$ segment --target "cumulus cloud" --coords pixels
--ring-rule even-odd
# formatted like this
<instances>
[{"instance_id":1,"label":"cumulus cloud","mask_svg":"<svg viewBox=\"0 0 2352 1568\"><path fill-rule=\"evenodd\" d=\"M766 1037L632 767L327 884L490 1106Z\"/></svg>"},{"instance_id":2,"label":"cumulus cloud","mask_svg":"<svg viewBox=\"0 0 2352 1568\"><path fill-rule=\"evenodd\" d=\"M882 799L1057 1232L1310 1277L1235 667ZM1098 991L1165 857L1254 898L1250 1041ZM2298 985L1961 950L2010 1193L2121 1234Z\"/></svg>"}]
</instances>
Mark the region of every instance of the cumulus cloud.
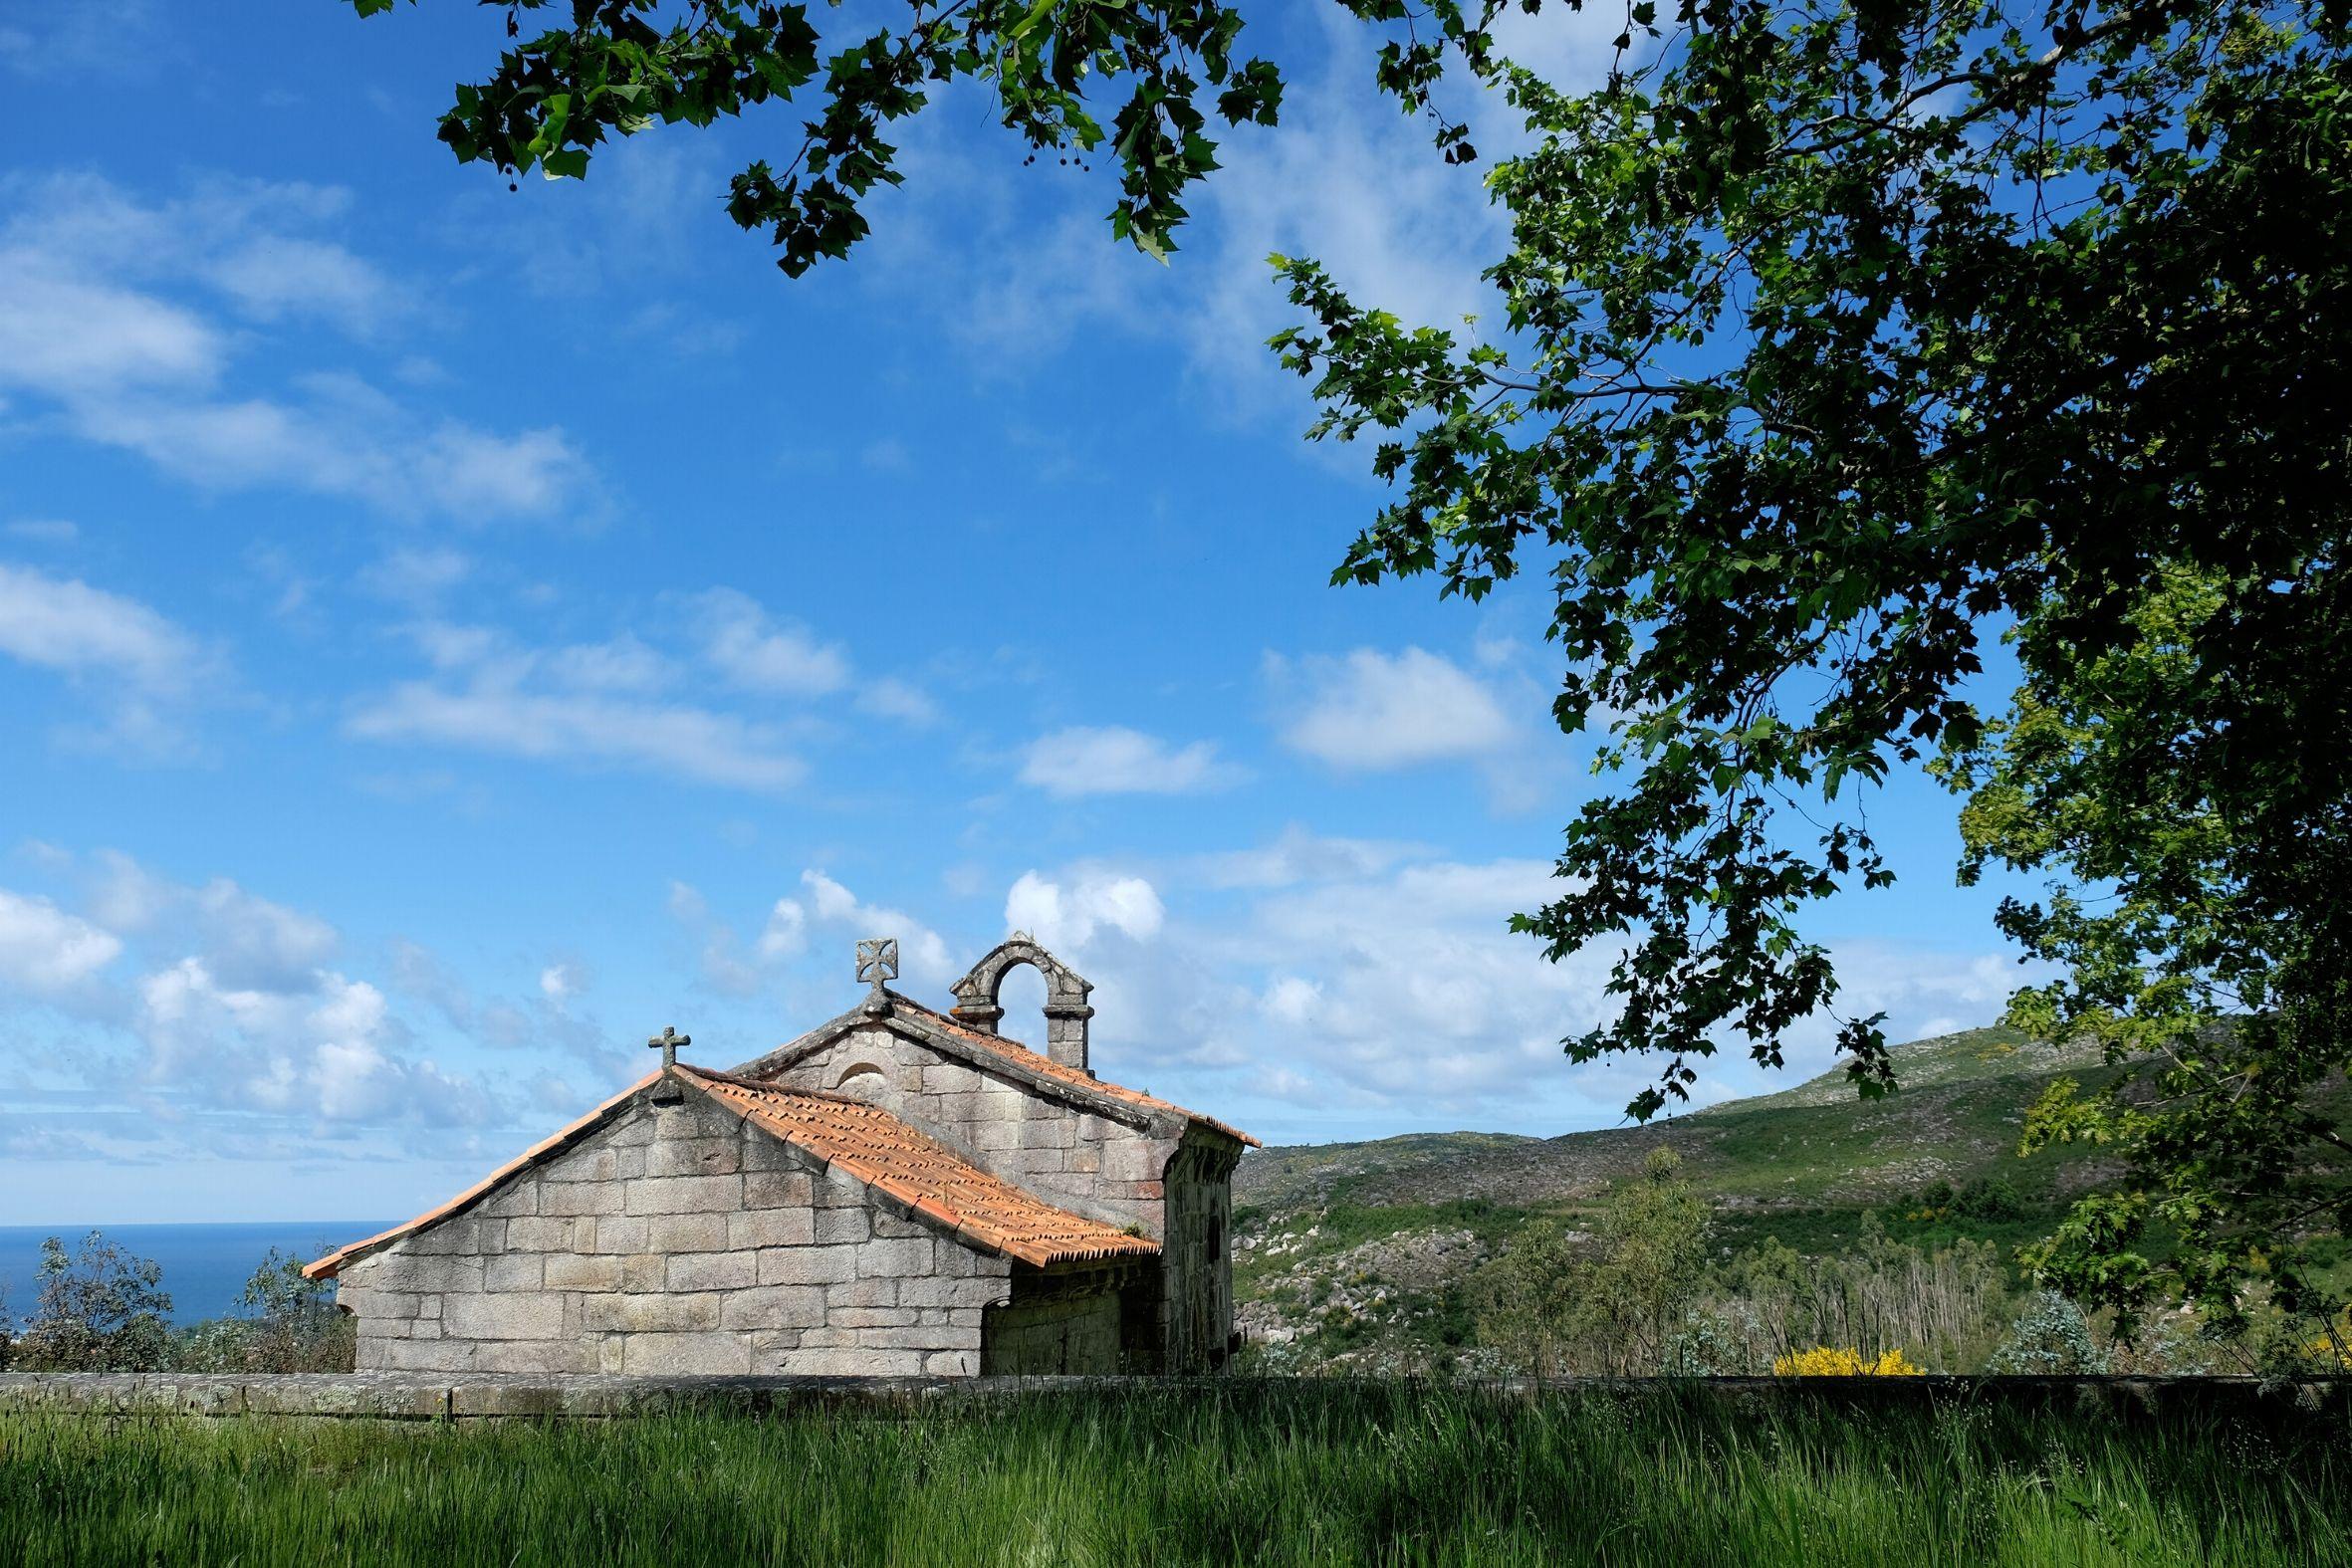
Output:
<instances>
[{"instance_id":1,"label":"cumulus cloud","mask_svg":"<svg viewBox=\"0 0 2352 1568\"><path fill-rule=\"evenodd\" d=\"M909 984L944 985L960 975L962 969L952 959L948 945L935 930L897 909L863 903L846 887L821 870L809 869L802 874L806 915L811 924L824 926L846 938L894 937L899 941L903 974Z\"/></svg>"},{"instance_id":2,"label":"cumulus cloud","mask_svg":"<svg viewBox=\"0 0 2352 1568\"><path fill-rule=\"evenodd\" d=\"M84 987L121 955L122 943L114 933L57 907L45 898L31 897L0 889L0 984L39 997L52 997Z\"/></svg>"},{"instance_id":3,"label":"cumulus cloud","mask_svg":"<svg viewBox=\"0 0 2352 1568\"><path fill-rule=\"evenodd\" d=\"M1153 736L1124 727L1070 727L1038 738L1025 749L1021 781L1060 797L1125 793L1189 793L1223 787L1239 780L1240 770L1220 760L1213 742L1196 742L1179 748Z\"/></svg>"},{"instance_id":4,"label":"cumulus cloud","mask_svg":"<svg viewBox=\"0 0 2352 1568\"><path fill-rule=\"evenodd\" d=\"M149 1086L252 1109L327 1122L421 1122L438 1126L478 1124L496 1119L496 1109L475 1083L444 1073L432 1060L406 1054L406 1031L391 1014L380 990L324 970L297 992L225 986L201 958L188 957L141 980L139 1030L148 1050L140 1074Z\"/></svg>"},{"instance_id":5,"label":"cumulus cloud","mask_svg":"<svg viewBox=\"0 0 2352 1568\"><path fill-rule=\"evenodd\" d=\"M150 1136L182 1157L275 1137L314 1137L321 1128L422 1128L427 1136L498 1123L512 1112L504 1092L490 1081L442 1067L377 984L331 962L342 944L333 926L313 915L253 894L227 878L181 884L118 853L44 856L47 868L84 888L77 910L42 896L0 890L0 1035L22 1032L28 1008L58 1008L75 1020L72 1044L25 1064L27 1086L51 1094L102 1089L111 1112L132 1097ZM117 1144L121 1134L102 1117L68 1133Z\"/></svg>"},{"instance_id":6,"label":"cumulus cloud","mask_svg":"<svg viewBox=\"0 0 2352 1568\"><path fill-rule=\"evenodd\" d=\"M214 878L201 885L182 884L159 875L118 851L103 850L92 856L91 909L114 930L178 946L201 946L211 968L236 987L294 988L336 953L340 939L333 926L320 918L253 894L229 878Z\"/></svg>"},{"instance_id":7,"label":"cumulus cloud","mask_svg":"<svg viewBox=\"0 0 2352 1568\"><path fill-rule=\"evenodd\" d=\"M775 899L765 912L760 934L747 945L732 922L714 913L700 890L684 882L672 882L669 895L670 916L696 947L699 976L713 990L728 997L747 998L765 993L780 982L787 967L808 957L820 938L829 939L839 964L823 966L837 978L846 975L854 941L871 937L893 937L899 940L903 981L910 986L940 987L961 973L943 936L898 908L870 905L822 869L803 870L797 892Z\"/></svg>"},{"instance_id":8,"label":"cumulus cloud","mask_svg":"<svg viewBox=\"0 0 2352 1568\"><path fill-rule=\"evenodd\" d=\"M1287 687L1292 710L1282 729L1283 742L1290 748L1345 772L1387 771L1441 761L1489 757L1515 744L1517 731L1490 685L1448 659L1414 646L1393 654L1363 647L1338 658L1311 656L1295 661L1270 660L1270 673L1279 689Z\"/></svg>"},{"instance_id":9,"label":"cumulus cloud","mask_svg":"<svg viewBox=\"0 0 2352 1568\"><path fill-rule=\"evenodd\" d=\"M1548 863L1529 858L1460 859L1422 848L1318 839L1296 828L1258 848L1163 862L1159 872L1105 862L1024 872L1007 895L1007 924L1027 927L1094 983L1096 1070L1285 1139L1468 1125L1549 1133L1612 1123L1659 1065L1643 1057L1569 1065L1560 1042L1607 1021L1615 1008L1604 987L1615 950L1604 946L1548 963L1536 942L1508 928L1510 914L1534 910L1567 890ZM1844 984L1840 1012L1888 1010L1894 1038L1911 1038L1992 1021L2020 972L1997 955L1937 955L1888 944L1834 944ZM1824 1014L1790 1032L1787 1073L1767 1075L1735 1050L1716 1060L1699 1090L1702 1101L1776 1087L1831 1066L1835 1021Z\"/></svg>"},{"instance_id":10,"label":"cumulus cloud","mask_svg":"<svg viewBox=\"0 0 2352 1568\"><path fill-rule=\"evenodd\" d=\"M1093 872L1056 881L1029 870L1018 879L1008 894L1005 917L1008 929L1028 931L1047 947L1077 952L1091 945L1098 928L1108 928L1136 941L1148 941L1160 931L1166 913L1153 885L1142 877Z\"/></svg>"}]
</instances>

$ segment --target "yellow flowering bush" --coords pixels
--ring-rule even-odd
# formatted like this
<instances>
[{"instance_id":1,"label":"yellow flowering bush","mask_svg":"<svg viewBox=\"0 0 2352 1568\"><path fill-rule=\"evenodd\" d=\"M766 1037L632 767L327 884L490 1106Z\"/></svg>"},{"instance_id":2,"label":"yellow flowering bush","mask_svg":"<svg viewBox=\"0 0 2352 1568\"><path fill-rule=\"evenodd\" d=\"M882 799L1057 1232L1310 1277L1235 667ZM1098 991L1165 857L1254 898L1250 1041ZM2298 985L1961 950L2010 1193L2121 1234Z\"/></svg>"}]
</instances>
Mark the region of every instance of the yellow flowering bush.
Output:
<instances>
[{"instance_id":1,"label":"yellow flowering bush","mask_svg":"<svg viewBox=\"0 0 2352 1568\"><path fill-rule=\"evenodd\" d=\"M1924 1369L1908 1360L1900 1349L1889 1350L1875 1358L1866 1358L1854 1349L1822 1346L1775 1357L1772 1371L1778 1376L1920 1376Z\"/></svg>"}]
</instances>

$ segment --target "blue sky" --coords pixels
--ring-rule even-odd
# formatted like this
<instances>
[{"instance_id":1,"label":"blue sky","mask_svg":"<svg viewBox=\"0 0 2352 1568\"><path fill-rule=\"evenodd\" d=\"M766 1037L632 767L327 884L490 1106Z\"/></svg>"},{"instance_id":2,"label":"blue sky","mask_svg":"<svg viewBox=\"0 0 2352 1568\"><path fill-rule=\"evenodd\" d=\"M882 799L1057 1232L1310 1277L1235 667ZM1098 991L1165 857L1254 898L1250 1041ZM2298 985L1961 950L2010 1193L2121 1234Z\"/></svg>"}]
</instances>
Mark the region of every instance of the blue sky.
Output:
<instances>
[{"instance_id":1,"label":"blue sky","mask_svg":"<svg viewBox=\"0 0 2352 1568\"><path fill-rule=\"evenodd\" d=\"M1449 170L1370 93L1361 40L1291 11L1267 34L1295 77L1284 127L1236 139L1169 267L1112 244L1103 171L1028 168L971 96L951 97L906 135L908 186L877 201L867 249L792 283L721 212L727 173L789 136L794 116L641 137L602 156L588 181L506 185L432 139L451 82L493 58L502 15L448 2L365 23L321 0L189 17L179 7L11 6L0 35L0 715L13 746L0 816L0 1224L315 1218L411 1212L644 1071L646 1035L674 1022L711 1064L740 1061L851 1004L854 938L898 935L910 993L929 1001L1009 928L1030 928L1096 984L1096 1069L1287 1142L1468 1126L1547 1133L1614 1122L1645 1064L1566 1067L1556 1041L1600 1016L1599 955L1549 967L1504 920L1544 898L1558 826L1587 788L1583 747L1544 728L1556 668L1532 594L1440 604L1430 585L1334 590L1326 575L1379 498L1359 453L1303 443L1309 407L1261 346L1286 318L1265 254L1319 254L1366 297L1431 322L1485 309L1477 272L1498 234L1472 170ZM1910 782L1872 804L1906 883L1823 913L1857 1009L1887 1008L1899 1038L1991 1020L2016 972L1990 927L1991 892L1954 890L1950 802ZM1602 58L1592 22L1549 22L1518 43L1570 75ZM1761 1086L1728 1067L1711 1094Z\"/></svg>"}]
</instances>

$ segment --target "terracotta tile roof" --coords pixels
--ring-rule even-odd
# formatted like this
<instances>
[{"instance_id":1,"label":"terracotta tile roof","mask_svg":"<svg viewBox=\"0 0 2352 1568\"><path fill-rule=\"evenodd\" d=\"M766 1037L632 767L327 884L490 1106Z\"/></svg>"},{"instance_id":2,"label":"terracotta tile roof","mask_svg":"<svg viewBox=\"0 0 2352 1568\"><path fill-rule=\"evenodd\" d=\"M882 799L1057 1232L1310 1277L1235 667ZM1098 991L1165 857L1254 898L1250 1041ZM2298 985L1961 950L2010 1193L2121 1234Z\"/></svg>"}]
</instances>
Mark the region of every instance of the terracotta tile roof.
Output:
<instances>
[{"instance_id":1,"label":"terracotta tile roof","mask_svg":"<svg viewBox=\"0 0 2352 1568\"><path fill-rule=\"evenodd\" d=\"M753 1124L895 1199L974 1245L1040 1266L1123 1255L1152 1256L1160 1250L1157 1242L1052 1206L1019 1187L980 1170L884 1110L844 1096L798 1089L681 1066L680 1074Z\"/></svg>"},{"instance_id":2,"label":"terracotta tile roof","mask_svg":"<svg viewBox=\"0 0 2352 1568\"><path fill-rule=\"evenodd\" d=\"M1054 1060L1009 1038L984 1031L892 993L893 1012L901 1008L920 1015L923 1022L1027 1070L1088 1092L1205 1126L1253 1147L1262 1147L1260 1140L1218 1120L1142 1092L1098 1078L1085 1071Z\"/></svg>"},{"instance_id":3,"label":"terracotta tile roof","mask_svg":"<svg viewBox=\"0 0 2352 1568\"><path fill-rule=\"evenodd\" d=\"M635 1082L451 1199L395 1227L340 1248L304 1266L303 1276L314 1279L335 1277L347 1262L472 1206L512 1176L558 1152L591 1130L661 1075L658 1069Z\"/></svg>"}]
</instances>

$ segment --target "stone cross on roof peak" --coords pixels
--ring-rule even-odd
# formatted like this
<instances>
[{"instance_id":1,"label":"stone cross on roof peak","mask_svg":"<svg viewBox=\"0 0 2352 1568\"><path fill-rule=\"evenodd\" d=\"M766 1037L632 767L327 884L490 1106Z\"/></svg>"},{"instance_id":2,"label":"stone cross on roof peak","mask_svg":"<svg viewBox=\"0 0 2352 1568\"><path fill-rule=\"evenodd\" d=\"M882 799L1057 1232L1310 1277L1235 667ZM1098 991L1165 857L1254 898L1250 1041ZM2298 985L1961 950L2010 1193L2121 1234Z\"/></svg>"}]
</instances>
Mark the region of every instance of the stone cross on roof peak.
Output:
<instances>
[{"instance_id":1,"label":"stone cross on roof peak","mask_svg":"<svg viewBox=\"0 0 2352 1568\"><path fill-rule=\"evenodd\" d=\"M860 939L856 951L856 979L870 982L872 989L863 1006L863 1010L870 1014L881 1014L889 1011L889 1002L885 988L886 982L899 975L899 950L896 938Z\"/></svg>"},{"instance_id":2,"label":"stone cross on roof peak","mask_svg":"<svg viewBox=\"0 0 2352 1568\"><path fill-rule=\"evenodd\" d=\"M647 1047L661 1049L663 1053L662 1067L666 1070L676 1067L678 1049L691 1043L691 1036L677 1033L673 1025L666 1026L661 1035L648 1038Z\"/></svg>"}]
</instances>

